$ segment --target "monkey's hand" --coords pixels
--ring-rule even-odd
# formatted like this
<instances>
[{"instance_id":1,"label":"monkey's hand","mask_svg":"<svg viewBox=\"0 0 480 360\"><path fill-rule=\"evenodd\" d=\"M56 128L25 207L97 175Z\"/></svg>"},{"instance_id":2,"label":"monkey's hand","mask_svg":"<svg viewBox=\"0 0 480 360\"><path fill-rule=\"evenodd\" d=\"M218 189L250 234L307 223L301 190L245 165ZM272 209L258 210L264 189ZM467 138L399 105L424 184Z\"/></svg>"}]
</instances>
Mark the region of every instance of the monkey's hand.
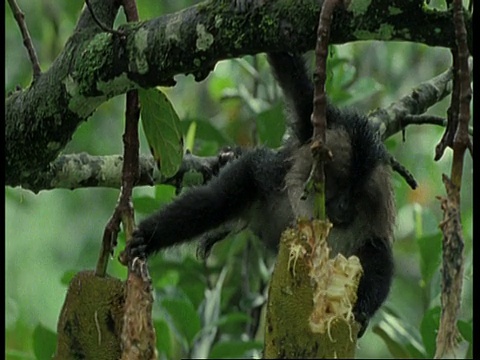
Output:
<instances>
[{"instance_id":1,"label":"monkey's hand","mask_svg":"<svg viewBox=\"0 0 480 360\"><path fill-rule=\"evenodd\" d=\"M120 255L119 258L122 264L126 265L131 260L136 258L140 258L144 259L147 258L151 251L149 251L149 244L141 230L137 228L132 234L132 238L128 242L124 250Z\"/></svg>"}]
</instances>

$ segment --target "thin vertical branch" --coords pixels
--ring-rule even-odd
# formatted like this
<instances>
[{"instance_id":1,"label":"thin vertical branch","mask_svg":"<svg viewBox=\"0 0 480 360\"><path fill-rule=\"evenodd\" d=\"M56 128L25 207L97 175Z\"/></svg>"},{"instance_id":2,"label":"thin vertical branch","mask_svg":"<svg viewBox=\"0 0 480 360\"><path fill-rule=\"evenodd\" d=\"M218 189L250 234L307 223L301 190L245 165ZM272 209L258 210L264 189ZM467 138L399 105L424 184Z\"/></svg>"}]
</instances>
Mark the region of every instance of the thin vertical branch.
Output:
<instances>
[{"instance_id":1,"label":"thin vertical branch","mask_svg":"<svg viewBox=\"0 0 480 360\"><path fill-rule=\"evenodd\" d=\"M333 11L337 5L338 0L325 0L322 6L317 33L317 40L315 49L316 65L313 75L314 83L314 88L313 111L311 120L314 128L313 139L320 141L323 145L325 142L325 133L327 125L326 112L326 96L325 92L326 70L326 65L328 53L328 49Z\"/></svg>"},{"instance_id":2,"label":"thin vertical branch","mask_svg":"<svg viewBox=\"0 0 480 360\"><path fill-rule=\"evenodd\" d=\"M153 325L152 315L153 299L151 280L145 259L130 259L128 266L128 274L126 287L125 312L121 338L122 346L122 359L139 359L152 360L157 359L155 329ZM126 128L124 138L124 164L122 180L122 198L124 209L122 220L126 236L126 242L130 241L135 226L132 196L133 188L139 177L139 148L138 125L140 114L140 106L138 90L131 90L126 93ZM128 23L140 20L135 0L123 0L122 3Z\"/></svg>"},{"instance_id":3,"label":"thin vertical branch","mask_svg":"<svg viewBox=\"0 0 480 360\"><path fill-rule=\"evenodd\" d=\"M327 101L325 91L326 69L326 64L328 53L328 48L333 12L341 0L325 0L322 6L317 33L317 39L315 51L316 59L316 67L314 71L314 88L313 111L311 119L313 127L313 139L311 147L312 155L314 160L310 176L307 182L307 187L314 190L314 218L326 220L324 162L331 159L331 153L326 147L326 132L327 124L326 113Z\"/></svg>"},{"instance_id":4,"label":"thin vertical branch","mask_svg":"<svg viewBox=\"0 0 480 360\"><path fill-rule=\"evenodd\" d=\"M127 92L126 97L126 112L125 116L126 122L125 129L125 133L123 137L124 143L124 160L122 174L122 194L125 198L123 203L128 207L124 209L122 220L125 228L126 240L129 241L131 237L135 224L134 219L134 210L132 204L132 197L133 189L139 177L139 147L138 126L140 114L140 104L137 90L132 90ZM135 0L124 0L122 4L128 22L138 21L139 18Z\"/></svg>"},{"instance_id":5,"label":"thin vertical branch","mask_svg":"<svg viewBox=\"0 0 480 360\"><path fill-rule=\"evenodd\" d=\"M33 82L41 75L41 70L36 52L34 47L27 27L25 22L25 18L24 14L18 6L15 0L8 0L9 5L12 10L14 17L18 24L23 38L23 43L27 50L30 60L32 64L33 74Z\"/></svg>"},{"instance_id":6,"label":"thin vertical branch","mask_svg":"<svg viewBox=\"0 0 480 360\"><path fill-rule=\"evenodd\" d=\"M122 174L122 184L118 202L112 216L105 227L101 250L97 264L96 276L105 276L109 256L116 245L120 224L122 221L127 239L130 238L134 227L134 214L131 201L133 190L139 175L139 142L138 137L139 107L138 96L136 91L129 91L127 95L126 117L125 132L123 136L124 148Z\"/></svg>"},{"instance_id":7,"label":"thin vertical branch","mask_svg":"<svg viewBox=\"0 0 480 360\"><path fill-rule=\"evenodd\" d=\"M124 148L122 172L122 182L120 195L115 209L105 228L102 242L102 246L97 263L96 272L96 276L104 276L106 272L109 257L117 243L117 239L120 228L120 223L123 223L125 233L127 240L131 237L135 224L134 219L134 213L132 205L132 197L133 189L139 177L139 150L138 127L140 112L140 108L137 91L129 91L126 95L125 132L123 136ZM135 4L133 0L133 10L130 4L129 11L126 15L128 21L138 21L138 14ZM86 0L86 3L92 16L100 27L101 21L95 18L94 9L90 7L90 2ZM123 38L124 34L110 29L106 29L110 32Z\"/></svg>"},{"instance_id":8,"label":"thin vertical branch","mask_svg":"<svg viewBox=\"0 0 480 360\"><path fill-rule=\"evenodd\" d=\"M123 0L122 3L126 17L128 22L135 22L139 20L139 16L138 11L135 0Z\"/></svg>"},{"instance_id":9,"label":"thin vertical branch","mask_svg":"<svg viewBox=\"0 0 480 360\"><path fill-rule=\"evenodd\" d=\"M436 341L436 349L435 358L442 358L452 355L458 336L457 323L461 302L461 295L463 284L464 260L464 241L462 232L460 212L460 194L465 151L469 149L473 153L472 145L468 134L468 127L470 119L470 103L472 98L468 62L469 53L467 45L467 35L464 22L462 0L454 0L452 5L457 47L452 51L454 67L454 90L452 94L452 102L449 111L449 125L441 142L437 148L441 153L437 152L437 156L442 153L447 145L453 148L453 157L450 179L444 174L442 178L446 188L447 197L441 199L441 207L444 213L444 218L440 226L443 232L442 292L441 296L442 310L438 335Z\"/></svg>"}]
</instances>

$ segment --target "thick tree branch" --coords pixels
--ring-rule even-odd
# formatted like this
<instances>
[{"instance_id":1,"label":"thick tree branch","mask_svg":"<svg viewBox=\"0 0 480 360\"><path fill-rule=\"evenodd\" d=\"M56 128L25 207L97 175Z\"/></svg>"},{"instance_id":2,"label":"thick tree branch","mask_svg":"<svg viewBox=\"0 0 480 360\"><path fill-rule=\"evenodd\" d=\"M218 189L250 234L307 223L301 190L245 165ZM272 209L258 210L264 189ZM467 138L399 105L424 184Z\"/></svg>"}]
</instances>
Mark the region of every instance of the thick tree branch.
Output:
<instances>
[{"instance_id":1,"label":"thick tree branch","mask_svg":"<svg viewBox=\"0 0 480 360\"><path fill-rule=\"evenodd\" d=\"M15 92L6 98L5 123L6 185L39 188L38 173L44 172L70 140L77 127L89 118L98 106L110 98L135 88L174 84L172 76L182 73L193 73L197 79L204 79L219 60L267 51L305 51L314 47L320 4L315 0L302 1L294 4L286 0L267 2L265 6L256 8L247 14L239 14L232 9L230 0L209 0L180 12L143 22L123 25L120 29L125 37L102 32L87 10L83 12L72 36L59 56L48 71L40 75L35 83L27 89ZM446 12L430 11L423 6L423 1L389 1L373 0L368 7L337 11L334 16L330 43L342 43L359 40L400 40L424 43L428 45L450 47L454 45L454 31L450 14ZM92 0L91 4L97 17L107 26L112 27L118 11L118 0ZM467 18L467 28L471 30L471 19ZM471 34L469 30L469 44L471 45Z\"/></svg>"},{"instance_id":2,"label":"thick tree branch","mask_svg":"<svg viewBox=\"0 0 480 360\"><path fill-rule=\"evenodd\" d=\"M78 70L78 65L87 59L89 53L88 46L93 45L92 40L101 31L87 10L82 13L72 36L67 42L63 51L57 58L48 71L42 73L28 89L14 92L5 100L5 155L6 163L5 184L14 186L28 183L35 184L38 172L46 169L49 163L54 160L69 141L80 123L90 116L94 109L104 101L104 97L87 98L71 95L78 91L77 84L72 79L73 74ZM114 0L104 1L97 0L97 14L104 22L112 27L118 8ZM98 42L95 46L102 46ZM92 107L92 103L98 104Z\"/></svg>"},{"instance_id":3,"label":"thick tree branch","mask_svg":"<svg viewBox=\"0 0 480 360\"><path fill-rule=\"evenodd\" d=\"M36 193L42 190L61 189L72 189L92 187L120 188L123 160L121 155L95 156L85 153L58 156L59 157L49 165L48 171L37 173L38 179L38 187L23 187ZM231 159L218 156L201 157L190 154L185 154L179 172L172 178L167 178L159 172L155 161L151 155L141 155L139 159L140 172L137 186L151 186L157 184L168 184L176 186L182 185L187 186L197 185L207 180L218 171L221 166ZM191 175L196 174L199 176L183 177L187 172Z\"/></svg>"}]
</instances>

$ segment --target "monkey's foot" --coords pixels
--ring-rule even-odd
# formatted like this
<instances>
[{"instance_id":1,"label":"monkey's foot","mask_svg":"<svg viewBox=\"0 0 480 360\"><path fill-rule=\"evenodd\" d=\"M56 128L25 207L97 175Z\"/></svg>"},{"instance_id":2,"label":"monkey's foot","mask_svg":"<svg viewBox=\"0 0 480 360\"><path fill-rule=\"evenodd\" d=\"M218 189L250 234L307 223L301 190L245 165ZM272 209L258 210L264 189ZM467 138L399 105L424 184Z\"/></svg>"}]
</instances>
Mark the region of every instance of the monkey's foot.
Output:
<instances>
[{"instance_id":1,"label":"monkey's foot","mask_svg":"<svg viewBox=\"0 0 480 360\"><path fill-rule=\"evenodd\" d=\"M364 312L360 312L354 311L354 315L356 322L360 324L360 328L357 338L361 338L364 334L367 328L369 323L369 319L365 313Z\"/></svg>"}]
</instances>

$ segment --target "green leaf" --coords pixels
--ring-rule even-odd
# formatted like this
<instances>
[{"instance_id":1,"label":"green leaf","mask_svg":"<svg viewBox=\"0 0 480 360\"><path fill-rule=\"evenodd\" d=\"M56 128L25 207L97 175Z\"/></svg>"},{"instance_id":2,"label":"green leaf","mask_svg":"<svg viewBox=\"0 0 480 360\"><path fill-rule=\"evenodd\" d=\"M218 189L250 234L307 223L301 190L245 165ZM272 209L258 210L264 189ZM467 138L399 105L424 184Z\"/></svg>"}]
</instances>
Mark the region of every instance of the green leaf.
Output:
<instances>
[{"instance_id":1,"label":"green leaf","mask_svg":"<svg viewBox=\"0 0 480 360\"><path fill-rule=\"evenodd\" d=\"M396 358L425 358L425 353L423 345L420 340L420 337L417 330L412 326L404 322L394 315L386 311L382 311L382 318L377 325L373 327L373 332L382 338L392 354Z\"/></svg>"},{"instance_id":2,"label":"green leaf","mask_svg":"<svg viewBox=\"0 0 480 360\"><path fill-rule=\"evenodd\" d=\"M77 270L68 270L63 273L63 274L60 281L61 281L62 284L67 286L71 283L70 282L76 274L79 271Z\"/></svg>"},{"instance_id":3,"label":"green leaf","mask_svg":"<svg viewBox=\"0 0 480 360\"><path fill-rule=\"evenodd\" d=\"M169 314L174 326L191 347L194 338L201 328L200 318L193 306L191 302L183 299L164 299L161 303L163 307Z\"/></svg>"},{"instance_id":4,"label":"green leaf","mask_svg":"<svg viewBox=\"0 0 480 360\"><path fill-rule=\"evenodd\" d=\"M154 212L159 209L159 205L160 205L158 201L150 196L139 196L133 198L133 202L135 210L140 213L146 214L150 214Z\"/></svg>"},{"instance_id":5,"label":"green leaf","mask_svg":"<svg viewBox=\"0 0 480 360\"><path fill-rule=\"evenodd\" d=\"M194 121L193 121L188 128L186 138L185 144L185 148L190 151L193 151L193 147L194 147L196 133L197 123Z\"/></svg>"},{"instance_id":6,"label":"green leaf","mask_svg":"<svg viewBox=\"0 0 480 360\"><path fill-rule=\"evenodd\" d=\"M37 360L41 360L46 359L51 360L56 350L56 343L57 337L56 333L52 331L40 324L35 327L33 334L33 350Z\"/></svg>"},{"instance_id":7,"label":"green leaf","mask_svg":"<svg viewBox=\"0 0 480 360\"><path fill-rule=\"evenodd\" d=\"M168 270L164 271L157 281L155 283L155 289L159 289L170 286L175 286L179 283L179 279L180 275L179 275L178 271L172 270Z\"/></svg>"},{"instance_id":8,"label":"green leaf","mask_svg":"<svg viewBox=\"0 0 480 360\"><path fill-rule=\"evenodd\" d=\"M231 75L229 70L226 71L225 75L221 75L220 67L229 67L231 66L225 63L220 65L218 71L212 72L211 77L208 83L208 88L211 98L217 101L220 101L224 93L225 89L235 88L236 85Z\"/></svg>"},{"instance_id":9,"label":"green leaf","mask_svg":"<svg viewBox=\"0 0 480 360\"><path fill-rule=\"evenodd\" d=\"M242 312L232 312L220 317L218 320L217 325L220 326L228 324L237 324L237 323L241 324L245 324L252 319L246 314Z\"/></svg>"},{"instance_id":10,"label":"green leaf","mask_svg":"<svg viewBox=\"0 0 480 360\"><path fill-rule=\"evenodd\" d=\"M172 358L172 335L169 327L167 322L163 320L155 320L154 323L156 335L156 343L157 349L160 353L164 353L168 358Z\"/></svg>"},{"instance_id":11,"label":"green leaf","mask_svg":"<svg viewBox=\"0 0 480 360\"><path fill-rule=\"evenodd\" d=\"M285 117L283 113L283 107L280 103L268 110L261 112L256 118L257 129L260 142L268 147L275 148L280 146L282 142L282 138L285 132Z\"/></svg>"},{"instance_id":12,"label":"green leaf","mask_svg":"<svg viewBox=\"0 0 480 360\"><path fill-rule=\"evenodd\" d=\"M172 201L176 195L175 192L175 187L171 185L157 185L155 188L155 199L159 201L158 205L166 204Z\"/></svg>"},{"instance_id":13,"label":"green leaf","mask_svg":"<svg viewBox=\"0 0 480 360\"><path fill-rule=\"evenodd\" d=\"M192 123L196 123L196 134L195 139L197 140L199 139L207 141L211 141L215 142L221 146L232 143L232 140L214 126L208 121L200 119L183 119L181 123L182 129L186 133L190 127Z\"/></svg>"},{"instance_id":14,"label":"green leaf","mask_svg":"<svg viewBox=\"0 0 480 360\"><path fill-rule=\"evenodd\" d=\"M434 357L436 346L436 338L439 326L440 317L441 309L438 305L426 311L423 317L422 321L420 325L420 330L425 349L427 353L427 357L432 358Z\"/></svg>"},{"instance_id":15,"label":"green leaf","mask_svg":"<svg viewBox=\"0 0 480 360\"><path fill-rule=\"evenodd\" d=\"M244 342L240 341L224 341L214 345L211 352L209 357L212 358L222 359L229 358L242 358L246 356L248 351L255 350L261 350L263 347L263 343L258 341L248 341Z\"/></svg>"},{"instance_id":16,"label":"green leaf","mask_svg":"<svg viewBox=\"0 0 480 360\"><path fill-rule=\"evenodd\" d=\"M160 170L165 177L172 177L179 170L183 155L183 140L180 128L180 119L173 106L165 94L157 88L151 89L140 89L139 93L141 108L141 119L143 128L152 154L158 165Z\"/></svg>"},{"instance_id":17,"label":"green leaf","mask_svg":"<svg viewBox=\"0 0 480 360\"><path fill-rule=\"evenodd\" d=\"M373 332L382 338L387 346L390 352L394 357L395 358L408 358L408 353L402 343L396 341L392 338L390 334L380 327L374 327Z\"/></svg>"},{"instance_id":18,"label":"green leaf","mask_svg":"<svg viewBox=\"0 0 480 360\"><path fill-rule=\"evenodd\" d=\"M465 358L470 359L474 358L473 357L473 319L469 320L471 321L467 321L459 320L457 323L458 329L462 336L468 343L469 344Z\"/></svg>"},{"instance_id":19,"label":"green leaf","mask_svg":"<svg viewBox=\"0 0 480 360\"><path fill-rule=\"evenodd\" d=\"M134 207L137 212L145 214L150 214L156 211L165 204L170 203L175 196L175 188L170 185L157 185L155 188L155 197L145 195L137 196L133 198Z\"/></svg>"},{"instance_id":20,"label":"green leaf","mask_svg":"<svg viewBox=\"0 0 480 360\"><path fill-rule=\"evenodd\" d=\"M471 344L473 343L473 320L468 321L460 320L457 323L458 328L460 333L465 340Z\"/></svg>"},{"instance_id":21,"label":"green leaf","mask_svg":"<svg viewBox=\"0 0 480 360\"><path fill-rule=\"evenodd\" d=\"M440 233L436 234L422 237L417 240L420 252L420 266L421 270L422 278L425 284L429 283L432 277L438 270L441 260L441 241L442 237Z\"/></svg>"}]
</instances>

